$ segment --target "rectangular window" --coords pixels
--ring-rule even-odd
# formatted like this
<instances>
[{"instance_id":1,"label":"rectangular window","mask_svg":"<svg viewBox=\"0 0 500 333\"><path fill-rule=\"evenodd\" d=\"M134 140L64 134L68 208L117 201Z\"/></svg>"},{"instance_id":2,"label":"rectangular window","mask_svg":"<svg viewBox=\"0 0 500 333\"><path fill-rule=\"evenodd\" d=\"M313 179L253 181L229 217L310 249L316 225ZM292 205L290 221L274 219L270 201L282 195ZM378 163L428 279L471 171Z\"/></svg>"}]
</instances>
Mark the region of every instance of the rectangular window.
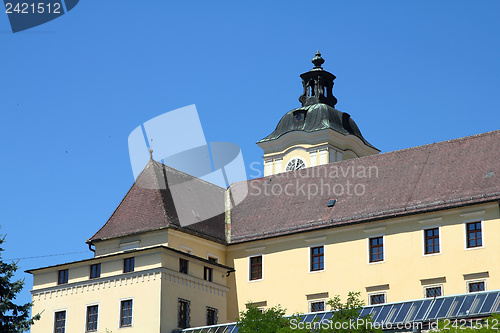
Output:
<instances>
[{"instance_id":1,"label":"rectangular window","mask_svg":"<svg viewBox=\"0 0 500 333\"><path fill-rule=\"evenodd\" d=\"M54 332L57 333L65 333L65 327L66 315L66 311L58 311L60 312L55 312L54 327Z\"/></svg>"},{"instance_id":2,"label":"rectangular window","mask_svg":"<svg viewBox=\"0 0 500 333\"><path fill-rule=\"evenodd\" d=\"M312 247L310 251L311 251L310 266L310 271L320 271L324 269L324 248L323 246L320 246L316 247Z\"/></svg>"},{"instance_id":3,"label":"rectangular window","mask_svg":"<svg viewBox=\"0 0 500 333\"><path fill-rule=\"evenodd\" d=\"M369 239L370 251L370 262L379 262L384 260L383 245L383 238L382 236L380 237L371 238Z\"/></svg>"},{"instance_id":4,"label":"rectangular window","mask_svg":"<svg viewBox=\"0 0 500 333\"><path fill-rule=\"evenodd\" d=\"M432 286L434 287L429 287L425 288L425 296L426 298L430 298L439 297L443 295L441 286Z\"/></svg>"},{"instance_id":5,"label":"rectangular window","mask_svg":"<svg viewBox=\"0 0 500 333\"><path fill-rule=\"evenodd\" d=\"M120 322L120 327L127 327L132 326L132 300L124 300L126 301L121 301Z\"/></svg>"},{"instance_id":6,"label":"rectangular window","mask_svg":"<svg viewBox=\"0 0 500 333\"><path fill-rule=\"evenodd\" d=\"M385 298L385 294L383 293L381 294L373 294L369 296L370 298L370 305L373 305L386 303Z\"/></svg>"},{"instance_id":7,"label":"rectangular window","mask_svg":"<svg viewBox=\"0 0 500 333\"><path fill-rule=\"evenodd\" d=\"M68 269L63 269L65 270L59 270L58 273L58 284L64 284L68 283L69 273Z\"/></svg>"},{"instance_id":8,"label":"rectangular window","mask_svg":"<svg viewBox=\"0 0 500 333\"><path fill-rule=\"evenodd\" d=\"M189 261L185 259L181 258L179 260L179 272L181 273L188 274L188 271Z\"/></svg>"},{"instance_id":9,"label":"rectangular window","mask_svg":"<svg viewBox=\"0 0 500 333\"><path fill-rule=\"evenodd\" d=\"M208 307L207 308L207 318L206 316L207 321L207 325L216 325L218 320L217 315L218 310L214 308Z\"/></svg>"},{"instance_id":10,"label":"rectangular window","mask_svg":"<svg viewBox=\"0 0 500 333\"><path fill-rule=\"evenodd\" d=\"M182 299L178 299L178 327L183 329L189 327L190 318L189 317L189 312L190 302L186 300Z\"/></svg>"},{"instance_id":11,"label":"rectangular window","mask_svg":"<svg viewBox=\"0 0 500 333\"><path fill-rule=\"evenodd\" d=\"M92 279L99 278L101 274L101 264L94 264L90 266L90 279Z\"/></svg>"},{"instance_id":12,"label":"rectangular window","mask_svg":"<svg viewBox=\"0 0 500 333\"><path fill-rule=\"evenodd\" d=\"M258 280L262 279L262 256L256 256L250 258L250 280Z\"/></svg>"},{"instance_id":13,"label":"rectangular window","mask_svg":"<svg viewBox=\"0 0 500 333\"><path fill-rule=\"evenodd\" d=\"M204 267L204 280L206 280L212 282L213 280L213 269L208 267Z\"/></svg>"},{"instance_id":14,"label":"rectangular window","mask_svg":"<svg viewBox=\"0 0 500 333\"><path fill-rule=\"evenodd\" d=\"M482 235L481 222L473 222L471 223L467 223L466 228L467 226L467 248L481 247L482 245Z\"/></svg>"},{"instance_id":15,"label":"rectangular window","mask_svg":"<svg viewBox=\"0 0 500 333\"><path fill-rule=\"evenodd\" d=\"M218 258L210 256L208 256L208 261L212 263L218 263Z\"/></svg>"},{"instance_id":16,"label":"rectangular window","mask_svg":"<svg viewBox=\"0 0 500 333\"><path fill-rule=\"evenodd\" d=\"M434 228L430 229L424 230L425 236L425 254L431 254L438 253L440 252L439 237L439 228Z\"/></svg>"},{"instance_id":17,"label":"rectangular window","mask_svg":"<svg viewBox=\"0 0 500 333\"><path fill-rule=\"evenodd\" d=\"M310 312L315 312L324 311L325 309L325 302L323 301L315 301L310 303Z\"/></svg>"},{"instance_id":18,"label":"rectangular window","mask_svg":"<svg viewBox=\"0 0 500 333\"><path fill-rule=\"evenodd\" d=\"M87 332L93 332L97 331L98 315L98 308L97 304L92 306L88 306L87 309L87 323L86 328L87 326Z\"/></svg>"},{"instance_id":19,"label":"rectangular window","mask_svg":"<svg viewBox=\"0 0 500 333\"><path fill-rule=\"evenodd\" d=\"M486 290L485 285L485 281L475 281L473 282L469 282L468 285L468 292L475 292L484 291Z\"/></svg>"},{"instance_id":20,"label":"rectangular window","mask_svg":"<svg viewBox=\"0 0 500 333\"><path fill-rule=\"evenodd\" d=\"M134 271L134 266L135 262L134 257L130 257L132 258L125 258L124 261L123 273L132 272Z\"/></svg>"}]
</instances>

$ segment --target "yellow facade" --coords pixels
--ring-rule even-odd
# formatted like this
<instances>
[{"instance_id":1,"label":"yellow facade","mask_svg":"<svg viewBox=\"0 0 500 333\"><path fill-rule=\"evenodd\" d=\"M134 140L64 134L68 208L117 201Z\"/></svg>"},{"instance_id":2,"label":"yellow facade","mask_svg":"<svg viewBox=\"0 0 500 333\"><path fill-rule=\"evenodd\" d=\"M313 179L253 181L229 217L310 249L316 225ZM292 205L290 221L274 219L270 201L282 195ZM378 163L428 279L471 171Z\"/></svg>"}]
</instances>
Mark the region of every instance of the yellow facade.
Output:
<instances>
[{"instance_id":1,"label":"yellow facade","mask_svg":"<svg viewBox=\"0 0 500 333\"><path fill-rule=\"evenodd\" d=\"M380 151L365 144L357 137L353 135L343 135L332 130L325 129L312 134L296 131L287 133L279 139L268 142L259 143L259 145L264 151L264 175L266 176L281 173L291 170L286 168L293 159L301 159L304 163L304 167L313 167L319 165L323 165L339 161L376 154Z\"/></svg>"},{"instance_id":2,"label":"yellow facade","mask_svg":"<svg viewBox=\"0 0 500 333\"><path fill-rule=\"evenodd\" d=\"M42 317L31 329L33 333L42 332L54 332L55 313L65 311L65 321L66 332L86 332L87 316L87 307L98 305L98 328L96 332L106 332L106 329L115 332L170 332L177 328L178 300L183 299L190 302L190 326L206 326L206 307L217 309L218 323L226 322L228 289L226 285L227 268L197 259L205 259L213 252L225 260L217 246L195 240L191 235L178 236L176 231L172 231L170 237L173 243L186 244L176 250L189 247L194 255L189 255L160 246L122 251L112 254L97 256L93 259L45 268L33 271L34 277L34 284L32 292L34 304L32 313L41 313ZM120 322L121 314L121 303L125 300L132 300L132 324L123 328ZM135 262L134 272L123 273L124 258L134 257ZM90 265L101 263L101 274L99 278L89 279ZM179 257L189 261L189 273L185 274L179 272ZM68 269L69 277L67 283L58 284L58 271ZM213 270L213 281L205 280L204 273L205 266ZM140 238L149 239L159 235L143 234ZM194 256L204 253L203 257Z\"/></svg>"},{"instance_id":3,"label":"yellow facade","mask_svg":"<svg viewBox=\"0 0 500 333\"><path fill-rule=\"evenodd\" d=\"M228 262L237 272L235 280L230 281L230 293L228 309L228 319L235 318L239 311L245 310L248 303L266 304L270 306L280 305L287 309L287 314L310 312L309 302L315 295L329 295L323 300L338 294L345 299L349 291L361 291L364 302L368 305L370 293L385 293L387 302L424 298L424 287L442 285L445 296L467 292L467 282L484 279L487 290L500 289L500 268L498 264L500 249L500 218L498 204L495 203L399 218L317 231L251 242L230 246L228 250ZM466 222L481 221L483 233L483 247L466 249ZM439 228L440 250L438 254L424 255L424 229ZM368 239L383 235L384 243L384 258L382 262L370 263ZM324 270L310 272L310 247L324 246ZM262 255L263 278L255 281L249 281L249 257Z\"/></svg>"}]
</instances>

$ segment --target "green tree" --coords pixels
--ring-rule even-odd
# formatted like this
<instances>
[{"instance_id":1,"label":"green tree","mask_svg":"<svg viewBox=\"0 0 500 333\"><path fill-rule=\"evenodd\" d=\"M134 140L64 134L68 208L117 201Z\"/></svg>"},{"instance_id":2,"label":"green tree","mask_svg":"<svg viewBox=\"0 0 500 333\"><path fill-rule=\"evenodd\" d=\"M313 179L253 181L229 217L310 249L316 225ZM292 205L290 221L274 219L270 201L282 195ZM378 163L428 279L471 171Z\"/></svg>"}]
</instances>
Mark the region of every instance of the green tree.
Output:
<instances>
[{"instance_id":1,"label":"green tree","mask_svg":"<svg viewBox=\"0 0 500 333\"><path fill-rule=\"evenodd\" d=\"M272 333L281 332L282 329L288 327L288 320L285 316L285 309L283 309L279 306L269 308L261 311L260 309L254 306L249 306L247 311L241 312L239 320L237 324L239 328L239 333L251 333L255 332L266 333Z\"/></svg>"},{"instance_id":2,"label":"green tree","mask_svg":"<svg viewBox=\"0 0 500 333\"><path fill-rule=\"evenodd\" d=\"M343 304L339 295L337 295L326 303L330 306L332 312L331 325L325 332L344 332L371 333L382 332L382 330L374 327L371 316L359 318L359 314L364 304L360 297L360 292L349 292L346 302Z\"/></svg>"},{"instance_id":3,"label":"green tree","mask_svg":"<svg viewBox=\"0 0 500 333\"><path fill-rule=\"evenodd\" d=\"M5 240L5 236L0 236L0 332L5 333L15 333L27 331L33 323L34 321L39 319L40 315L38 314L31 318L29 313L32 303L27 303L23 305L17 305L13 303L16 296L22 289L24 284L24 280L18 280L11 283L14 274L18 268L17 264L13 262L9 264L3 261L1 255L4 250L1 246Z\"/></svg>"}]
</instances>

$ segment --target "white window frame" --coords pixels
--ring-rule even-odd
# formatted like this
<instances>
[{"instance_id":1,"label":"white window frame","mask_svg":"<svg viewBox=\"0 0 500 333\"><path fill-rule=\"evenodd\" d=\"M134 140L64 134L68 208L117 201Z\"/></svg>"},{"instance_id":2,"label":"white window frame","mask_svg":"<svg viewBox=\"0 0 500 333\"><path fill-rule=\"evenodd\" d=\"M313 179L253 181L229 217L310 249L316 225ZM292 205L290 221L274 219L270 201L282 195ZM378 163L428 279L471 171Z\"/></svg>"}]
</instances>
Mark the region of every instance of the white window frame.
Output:
<instances>
[{"instance_id":1,"label":"white window frame","mask_svg":"<svg viewBox=\"0 0 500 333\"><path fill-rule=\"evenodd\" d=\"M207 256L206 259L209 260L209 258L213 258L217 260L217 261L215 262L220 263L220 260L219 256L217 256L211 253L207 252Z\"/></svg>"},{"instance_id":2,"label":"white window frame","mask_svg":"<svg viewBox=\"0 0 500 333\"><path fill-rule=\"evenodd\" d=\"M432 226L426 226L422 228L422 243L423 245L422 250L422 254L424 257L428 257L442 254L442 240L441 225L436 225ZM426 238L425 231L431 229L436 229L434 228L438 228L439 236L439 251L438 253L434 253L426 254Z\"/></svg>"},{"instance_id":3,"label":"white window frame","mask_svg":"<svg viewBox=\"0 0 500 333\"><path fill-rule=\"evenodd\" d=\"M326 269L326 247L324 243L320 243L316 244L309 246L308 251L308 272L311 274L324 272ZM312 260L311 262L312 256L312 248L316 248L317 247L323 247L323 269L319 270L314 270L316 271L311 270L312 266L311 268Z\"/></svg>"},{"instance_id":4,"label":"white window frame","mask_svg":"<svg viewBox=\"0 0 500 333\"><path fill-rule=\"evenodd\" d=\"M95 306L99 307L98 308L98 314L97 325L97 329L95 332L99 332L99 326L100 322L99 318L100 308L100 302L95 302L97 303L89 303L85 305L85 313L84 332L93 332L95 331L89 331L87 330L88 318L88 307Z\"/></svg>"},{"instance_id":5,"label":"white window frame","mask_svg":"<svg viewBox=\"0 0 500 333\"><path fill-rule=\"evenodd\" d=\"M262 254L254 254L247 257L248 263L248 272L247 276L248 282L252 283L257 282L264 280L264 255ZM259 279L251 280L251 258L258 257L260 256L262 258L261 262L262 270L262 277Z\"/></svg>"},{"instance_id":6,"label":"white window frame","mask_svg":"<svg viewBox=\"0 0 500 333\"><path fill-rule=\"evenodd\" d=\"M440 297L444 296L444 288L443 284L438 284L436 285L432 285L424 286L424 291L423 289L424 294L424 298L434 298L432 297L428 297L427 294L427 289L434 288L438 288L438 286L441 290L441 296L437 296L435 297Z\"/></svg>"},{"instance_id":7,"label":"white window frame","mask_svg":"<svg viewBox=\"0 0 500 333\"><path fill-rule=\"evenodd\" d=\"M464 234L464 249L467 251L481 249L485 247L485 240L484 223L484 219L480 218L474 218L476 219L472 219L464 220L463 222L464 228L463 226ZM481 225L481 237L482 245L480 246L472 247L468 247L468 234L467 225L470 223L474 223L478 221Z\"/></svg>"},{"instance_id":8,"label":"white window frame","mask_svg":"<svg viewBox=\"0 0 500 333\"><path fill-rule=\"evenodd\" d=\"M466 292L469 293L477 293L482 291L478 291L472 292L470 290L470 284L474 283L478 283L483 282L484 284L484 291L487 291L487 283L486 279L477 279L479 280L474 280L466 281Z\"/></svg>"},{"instance_id":9,"label":"white window frame","mask_svg":"<svg viewBox=\"0 0 500 333\"><path fill-rule=\"evenodd\" d=\"M133 327L134 325L135 304L135 302L134 297L126 297L128 298L123 298L119 299L118 307L119 305L118 314L118 329ZM122 303L123 301L127 301L130 300L132 301L132 316L131 325L129 326L121 326L122 307Z\"/></svg>"},{"instance_id":10,"label":"white window frame","mask_svg":"<svg viewBox=\"0 0 500 333\"><path fill-rule=\"evenodd\" d=\"M377 292L369 293L368 296L368 301L369 305L374 305L372 306L383 304L389 303L388 302L387 298L387 294L384 290L384 292ZM378 295L382 295L383 293L384 297L384 303L375 304L371 304L371 297L374 296Z\"/></svg>"},{"instance_id":11,"label":"white window frame","mask_svg":"<svg viewBox=\"0 0 500 333\"><path fill-rule=\"evenodd\" d=\"M68 325L66 325L68 321L68 309L66 308L60 308L62 309L57 309L53 311L52 321L53 325L52 332L56 332L56 321L55 314L59 312L65 312L65 332L67 331L66 326Z\"/></svg>"},{"instance_id":12,"label":"white window frame","mask_svg":"<svg viewBox=\"0 0 500 333\"><path fill-rule=\"evenodd\" d=\"M193 254L193 250L191 248L181 245L180 244L180 248L179 246L180 251L188 254Z\"/></svg>"},{"instance_id":13,"label":"white window frame","mask_svg":"<svg viewBox=\"0 0 500 333\"><path fill-rule=\"evenodd\" d=\"M313 303L317 303L322 302L324 304L324 308L326 311L326 300L324 299L313 299L315 300L310 300L308 303L308 309L310 313L313 313L312 309L312 305ZM318 312L317 310L316 312Z\"/></svg>"},{"instance_id":14,"label":"white window frame","mask_svg":"<svg viewBox=\"0 0 500 333\"><path fill-rule=\"evenodd\" d=\"M381 264L386 262L386 239L385 234L380 234L376 235L371 235L368 237L367 238L367 263L370 265ZM372 262L370 261L371 257L371 248L370 239L375 238L380 238L378 237L382 237L383 241L383 260L381 261Z\"/></svg>"}]
</instances>

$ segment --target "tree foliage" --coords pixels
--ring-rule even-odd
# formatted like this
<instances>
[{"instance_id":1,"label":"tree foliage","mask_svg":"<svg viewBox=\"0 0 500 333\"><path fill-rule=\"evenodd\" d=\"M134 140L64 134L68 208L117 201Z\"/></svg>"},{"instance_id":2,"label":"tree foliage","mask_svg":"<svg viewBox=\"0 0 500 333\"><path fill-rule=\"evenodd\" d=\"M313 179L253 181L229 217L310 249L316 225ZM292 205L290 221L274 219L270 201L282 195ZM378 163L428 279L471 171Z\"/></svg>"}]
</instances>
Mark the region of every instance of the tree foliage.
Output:
<instances>
[{"instance_id":1,"label":"tree foliage","mask_svg":"<svg viewBox=\"0 0 500 333\"><path fill-rule=\"evenodd\" d=\"M373 323L371 316L359 318L359 314L365 303L361 300L360 292L349 292L346 302L343 304L339 295L335 296L326 303L331 307L332 315L331 319L333 326L323 332L350 332L367 333L382 332L379 328L373 327L372 323Z\"/></svg>"},{"instance_id":2,"label":"tree foliage","mask_svg":"<svg viewBox=\"0 0 500 333\"><path fill-rule=\"evenodd\" d=\"M239 333L251 333L255 332L266 333L270 333L283 332L284 329L288 327L289 319L285 317L285 309L282 309L279 305L261 311L260 309L254 306L249 306L247 310L240 313L240 318L237 325L239 328Z\"/></svg>"},{"instance_id":3,"label":"tree foliage","mask_svg":"<svg viewBox=\"0 0 500 333\"><path fill-rule=\"evenodd\" d=\"M5 237L0 237L0 332L5 333L14 333L27 331L33 323L33 322L41 317L38 314L31 318L29 313L32 303L27 303L23 305L16 305L14 302L16 295L22 290L24 283L23 279L11 282L14 274L18 268L17 263L6 263L2 260L1 255L4 250L1 246L5 242Z\"/></svg>"}]
</instances>

